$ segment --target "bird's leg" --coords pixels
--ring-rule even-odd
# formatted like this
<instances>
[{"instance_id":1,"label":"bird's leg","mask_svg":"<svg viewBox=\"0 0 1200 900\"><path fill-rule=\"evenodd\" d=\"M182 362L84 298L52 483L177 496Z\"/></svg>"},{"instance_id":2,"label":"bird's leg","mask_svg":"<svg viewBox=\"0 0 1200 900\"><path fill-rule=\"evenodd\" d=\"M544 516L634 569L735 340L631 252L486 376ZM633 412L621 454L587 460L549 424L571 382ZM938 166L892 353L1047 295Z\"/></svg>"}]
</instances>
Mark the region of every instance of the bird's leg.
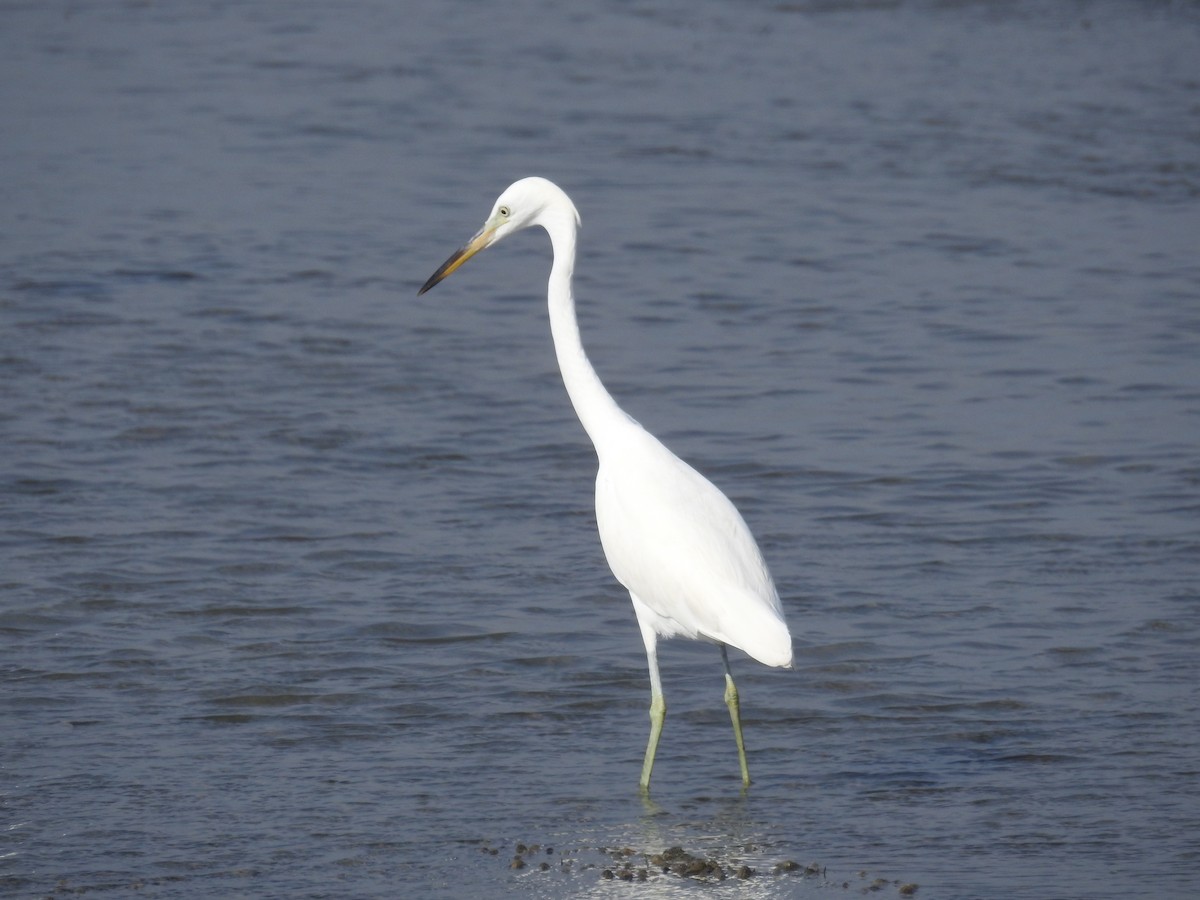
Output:
<instances>
[{"instance_id":1,"label":"bird's leg","mask_svg":"<svg viewBox=\"0 0 1200 900\"><path fill-rule=\"evenodd\" d=\"M657 748L665 718L666 705L661 685L656 653L656 635L651 628L643 626L642 631L646 648L652 695L649 713L651 725L639 786L643 795L648 795L651 775Z\"/></svg>"},{"instance_id":2,"label":"bird's leg","mask_svg":"<svg viewBox=\"0 0 1200 900\"><path fill-rule=\"evenodd\" d=\"M649 784L657 747L665 718L665 701L663 695L660 691L652 694L652 699L649 712L651 727L645 754L642 772L639 783L640 790L645 794L649 794Z\"/></svg>"},{"instance_id":3,"label":"bird's leg","mask_svg":"<svg viewBox=\"0 0 1200 900\"><path fill-rule=\"evenodd\" d=\"M728 659L726 645L720 644L725 671L726 685L724 698L729 711L734 731L742 777L744 787L751 783L747 761L740 718L740 707L738 693L732 675Z\"/></svg>"}]
</instances>

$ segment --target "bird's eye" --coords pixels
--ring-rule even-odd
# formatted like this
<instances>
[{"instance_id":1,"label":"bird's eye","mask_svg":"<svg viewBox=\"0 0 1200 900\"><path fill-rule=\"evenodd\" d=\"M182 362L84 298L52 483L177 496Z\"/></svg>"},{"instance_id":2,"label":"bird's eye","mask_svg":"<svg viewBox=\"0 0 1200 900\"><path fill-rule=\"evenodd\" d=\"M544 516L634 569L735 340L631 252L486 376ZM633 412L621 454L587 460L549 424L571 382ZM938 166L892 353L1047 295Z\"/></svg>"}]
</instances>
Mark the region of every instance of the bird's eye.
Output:
<instances>
[{"instance_id":1,"label":"bird's eye","mask_svg":"<svg viewBox=\"0 0 1200 900\"><path fill-rule=\"evenodd\" d=\"M510 215L510 211L509 207L505 206L501 206L498 210L499 215L504 218L508 218Z\"/></svg>"}]
</instances>

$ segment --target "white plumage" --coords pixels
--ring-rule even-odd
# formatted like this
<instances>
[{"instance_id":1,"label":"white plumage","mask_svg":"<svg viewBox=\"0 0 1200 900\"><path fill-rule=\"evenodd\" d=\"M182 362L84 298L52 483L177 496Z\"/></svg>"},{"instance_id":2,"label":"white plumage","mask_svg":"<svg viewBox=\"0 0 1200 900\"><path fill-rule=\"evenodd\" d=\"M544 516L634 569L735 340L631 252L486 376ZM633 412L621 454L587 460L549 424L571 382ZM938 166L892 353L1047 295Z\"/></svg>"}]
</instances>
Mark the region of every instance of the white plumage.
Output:
<instances>
[{"instance_id":1,"label":"white plumage","mask_svg":"<svg viewBox=\"0 0 1200 900\"><path fill-rule=\"evenodd\" d=\"M597 525L606 558L616 578L630 593L646 648L651 682L651 731L639 785L647 792L665 711L657 660L657 637L681 636L720 644L726 672L726 699L735 732L743 783L750 783L743 742L738 697L728 663L725 645L735 646L768 666L791 667L793 657L791 639L771 576L747 525L727 497L620 409L599 380L584 351L578 329L572 287L579 216L567 194L543 178L525 178L513 184L500 196L483 228L439 268L420 290L422 294L482 249L523 228L540 224L548 233L555 253L548 285L548 303L555 350L570 399L597 452L599 466L596 484Z\"/></svg>"}]
</instances>

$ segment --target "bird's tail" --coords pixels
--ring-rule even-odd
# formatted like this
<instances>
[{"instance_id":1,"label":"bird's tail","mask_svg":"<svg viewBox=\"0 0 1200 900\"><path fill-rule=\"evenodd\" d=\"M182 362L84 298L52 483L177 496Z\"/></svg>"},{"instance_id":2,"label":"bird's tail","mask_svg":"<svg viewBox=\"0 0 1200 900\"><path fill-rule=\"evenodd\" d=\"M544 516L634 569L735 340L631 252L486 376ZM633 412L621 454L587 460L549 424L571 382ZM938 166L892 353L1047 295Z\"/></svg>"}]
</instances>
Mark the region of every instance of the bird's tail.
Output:
<instances>
[{"instance_id":1,"label":"bird's tail","mask_svg":"<svg viewBox=\"0 0 1200 900\"><path fill-rule=\"evenodd\" d=\"M721 621L723 635L718 639L740 649L758 661L768 666L790 668L793 663L793 651L790 633L780 613L754 594L746 597L744 602L731 604L731 613Z\"/></svg>"}]
</instances>

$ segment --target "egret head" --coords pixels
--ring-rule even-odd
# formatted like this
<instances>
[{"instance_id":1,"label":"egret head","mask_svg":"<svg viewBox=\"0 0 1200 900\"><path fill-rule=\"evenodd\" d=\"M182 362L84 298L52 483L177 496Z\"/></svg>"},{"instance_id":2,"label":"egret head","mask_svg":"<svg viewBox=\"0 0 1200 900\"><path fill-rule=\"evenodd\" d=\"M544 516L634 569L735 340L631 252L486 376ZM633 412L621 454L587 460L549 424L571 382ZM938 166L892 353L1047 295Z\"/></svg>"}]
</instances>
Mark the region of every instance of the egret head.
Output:
<instances>
[{"instance_id":1,"label":"egret head","mask_svg":"<svg viewBox=\"0 0 1200 900\"><path fill-rule=\"evenodd\" d=\"M489 216L480 230L462 247L458 250L427 280L417 294L422 294L451 274L475 254L515 232L534 225L549 226L553 220L567 216L577 228L579 216L571 200L558 186L541 177L528 177L513 183L497 199Z\"/></svg>"}]
</instances>

